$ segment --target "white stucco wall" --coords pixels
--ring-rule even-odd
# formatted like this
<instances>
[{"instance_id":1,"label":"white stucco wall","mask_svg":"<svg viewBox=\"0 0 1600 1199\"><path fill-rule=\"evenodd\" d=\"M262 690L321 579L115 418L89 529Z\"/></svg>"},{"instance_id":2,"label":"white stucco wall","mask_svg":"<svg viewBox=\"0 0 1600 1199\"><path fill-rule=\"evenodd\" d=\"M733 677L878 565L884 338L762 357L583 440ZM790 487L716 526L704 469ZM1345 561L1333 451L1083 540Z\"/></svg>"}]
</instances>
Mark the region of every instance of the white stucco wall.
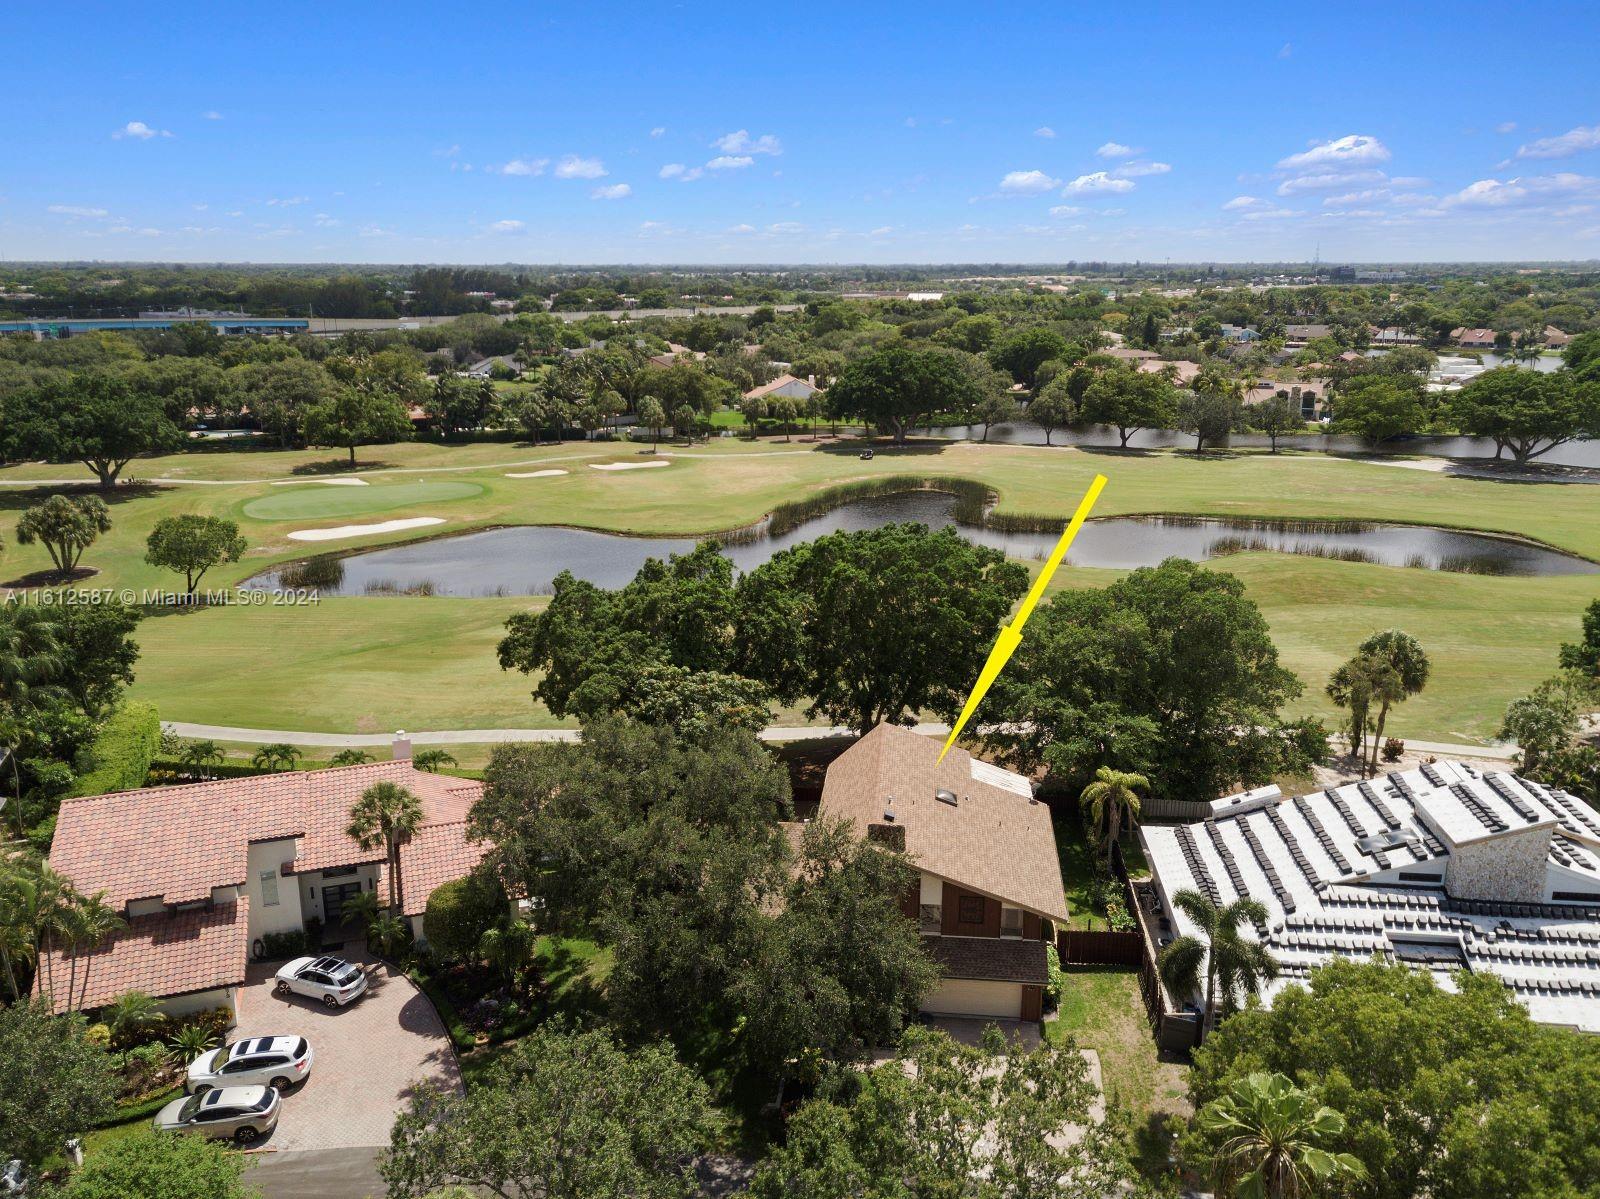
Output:
<instances>
[{"instance_id":1,"label":"white stucco wall","mask_svg":"<svg viewBox=\"0 0 1600 1199\"><path fill-rule=\"evenodd\" d=\"M180 1016L199 1011L225 1007L234 1013L234 1023L237 1018L236 992L234 987L224 987L172 997L161 1001L158 1009L170 1016Z\"/></svg>"},{"instance_id":2,"label":"white stucco wall","mask_svg":"<svg viewBox=\"0 0 1600 1199\"><path fill-rule=\"evenodd\" d=\"M269 932L290 931L301 928L303 924L299 885L294 875L283 876L282 865L294 859L297 841L293 837L254 843L249 846L247 855L248 871L244 889L249 905L249 935L252 941ZM277 903L269 905L263 887L263 875L269 872L277 881Z\"/></svg>"}]
</instances>

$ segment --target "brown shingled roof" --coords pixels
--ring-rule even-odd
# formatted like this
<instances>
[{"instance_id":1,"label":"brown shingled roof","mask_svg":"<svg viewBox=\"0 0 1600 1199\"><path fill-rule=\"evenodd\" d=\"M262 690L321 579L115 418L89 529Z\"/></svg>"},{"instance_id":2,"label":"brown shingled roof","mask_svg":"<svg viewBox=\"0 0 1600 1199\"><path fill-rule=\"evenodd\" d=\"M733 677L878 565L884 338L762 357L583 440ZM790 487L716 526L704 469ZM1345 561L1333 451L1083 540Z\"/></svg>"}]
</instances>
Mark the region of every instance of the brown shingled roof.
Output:
<instances>
[{"instance_id":1,"label":"brown shingled roof","mask_svg":"<svg viewBox=\"0 0 1600 1199\"><path fill-rule=\"evenodd\" d=\"M57 1013L73 1008L94 1009L133 989L162 998L239 984L244 980L248 955L248 908L245 896L235 902L184 912L137 917L94 952L77 956L76 995L66 994L73 975L70 955L58 949L43 955L35 982L35 993L44 994L47 981L53 978L52 1006Z\"/></svg>"},{"instance_id":2,"label":"brown shingled roof","mask_svg":"<svg viewBox=\"0 0 1600 1199\"><path fill-rule=\"evenodd\" d=\"M379 860L382 850L364 851L344 834L351 807L365 789L385 779L413 790L423 805L425 825L462 822L482 785L417 770L403 760L137 790L68 800L62 803L49 862L86 894L105 890L109 905L119 909L132 899L161 897L169 904L209 899L213 888L244 883L250 842L301 837L293 865L299 872Z\"/></svg>"},{"instance_id":3,"label":"brown shingled roof","mask_svg":"<svg viewBox=\"0 0 1600 1199\"><path fill-rule=\"evenodd\" d=\"M924 938L923 944L946 978L1003 981L1042 985L1048 983L1048 967L1045 943L1037 940L1013 938L943 936Z\"/></svg>"},{"instance_id":4,"label":"brown shingled roof","mask_svg":"<svg viewBox=\"0 0 1600 1199\"><path fill-rule=\"evenodd\" d=\"M883 822L885 810L892 803L895 821L906 828L907 852L923 870L1058 922L1069 919L1048 806L981 776L1001 773L980 760L976 774L971 754L957 746L937 765L941 743L900 727L880 723L828 766L819 813L851 820L863 836L869 824ZM940 788L958 796L954 806L934 798Z\"/></svg>"}]
</instances>

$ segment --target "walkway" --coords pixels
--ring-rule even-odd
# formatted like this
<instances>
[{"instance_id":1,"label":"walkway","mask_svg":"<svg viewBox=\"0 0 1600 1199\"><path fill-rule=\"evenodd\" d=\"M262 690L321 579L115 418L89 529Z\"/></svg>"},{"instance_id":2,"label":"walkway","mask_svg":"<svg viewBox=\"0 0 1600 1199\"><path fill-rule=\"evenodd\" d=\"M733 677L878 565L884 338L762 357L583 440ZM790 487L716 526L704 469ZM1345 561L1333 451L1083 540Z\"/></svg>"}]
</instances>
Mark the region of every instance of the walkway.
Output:
<instances>
[{"instance_id":1,"label":"walkway","mask_svg":"<svg viewBox=\"0 0 1600 1199\"><path fill-rule=\"evenodd\" d=\"M163 726L180 737L261 744L282 742L317 748L366 748L391 746L396 734L351 734L261 729L186 722L168 721ZM575 729L490 728L410 732L405 734L414 745L496 744L510 742L576 742L580 733ZM1516 744L1479 745L1430 741L1405 738L1408 750L1452 758L1483 758L1503 760L1518 752ZM814 738L853 736L852 730L844 726L769 726L759 734L763 741L783 742ZM917 734L941 737L949 733L949 726L942 723L921 723L912 727ZM1343 738L1330 738L1330 743L1343 746Z\"/></svg>"}]
</instances>

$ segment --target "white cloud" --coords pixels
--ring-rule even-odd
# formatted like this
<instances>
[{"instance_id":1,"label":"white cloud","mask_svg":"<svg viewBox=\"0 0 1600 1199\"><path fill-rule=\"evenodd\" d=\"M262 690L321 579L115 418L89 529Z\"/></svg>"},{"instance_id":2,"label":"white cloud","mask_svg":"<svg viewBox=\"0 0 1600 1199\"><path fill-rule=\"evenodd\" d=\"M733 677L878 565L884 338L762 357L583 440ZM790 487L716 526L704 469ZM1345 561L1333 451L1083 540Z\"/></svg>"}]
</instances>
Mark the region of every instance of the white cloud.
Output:
<instances>
[{"instance_id":1,"label":"white cloud","mask_svg":"<svg viewBox=\"0 0 1600 1199\"><path fill-rule=\"evenodd\" d=\"M1278 195L1285 196L1311 191L1321 191L1383 182L1387 179L1383 172L1375 169L1341 171L1337 170L1307 174L1285 179L1276 190Z\"/></svg>"},{"instance_id":2,"label":"white cloud","mask_svg":"<svg viewBox=\"0 0 1600 1199\"><path fill-rule=\"evenodd\" d=\"M1158 175L1169 173L1172 169L1170 164L1157 161L1136 161L1127 163L1114 169L1111 173L1115 178L1133 178Z\"/></svg>"},{"instance_id":3,"label":"white cloud","mask_svg":"<svg viewBox=\"0 0 1600 1199\"><path fill-rule=\"evenodd\" d=\"M750 234L756 232L755 226L747 223L741 223L730 228L727 232L738 234Z\"/></svg>"},{"instance_id":4,"label":"white cloud","mask_svg":"<svg viewBox=\"0 0 1600 1199\"><path fill-rule=\"evenodd\" d=\"M1540 139L1520 146L1515 153L1515 159L1547 159L1567 157L1578 152L1600 148L1600 124L1589 126L1578 126L1563 134Z\"/></svg>"},{"instance_id":5,"label":"white cloud","mask_svg":"<svg viewBox=\"0 0 1600 1199\"><path fill-rule=\"evenodd\" d=\"M1550 175L1512 178L1508 180L1485 179L1477 181L1441 201L1441 207L1497 208L1529 202L1538 203L1547 200L1557 200L1600 192L1600 179L1568 172Z\"/></svg>"},{"instance_id":6,"label":"white cloud","mask_svg":"<svg viewBox=\"0 0 1600 1199\"><path fill-rule=\"evenodd\" d=\"M664 179L670 179L679 177L683 175L687 169L684 163L670 163L662 166L658 172L658 177Z\"/></svg>"},{"instance_id":7,"label":"white cloud","mask_svg":"<svg viewBox=\"0 0 1600 1199\"><path fill-rule=\"evenodd\" d=\"M1139 150L1133 147L1113 141L1108 141L1096 149L1096 155L1103 158L1128 158L1138 154Z\"/></svg>"},{"instance_id":8,"label":"white cloud","mask_svg":"<svg viewBox=\"0 0 1600 1199\"><path fill-rule=\"evenodd\" d=\"M1324 206L1333 207L1341 207L1353 204L1367 203L1388 198L1391 193L1389 188L1375 188L1343 193L1338 195L1325 197L1322 202Z\"/></svg>"},{"instance_id":9,"label":"white cloud","mask_svg":"<svg viewBox=\"0 0 1600 1199\"><path fill-rule=\"evenodd\" d=\"M593 179L603 177L608 174L601 161L596 158L585 158L575 155L567 155L561 159L554 170L555 177L563 179Z\"/></svg>"},{"instance_id":10,"label":"white cloud","mask_svg":"<svg viewBox=\"0 0 1600 1199\"><path fill-rule=\"evenodd\" d=\"M1286 42L1277 53L1277 58L1281 60L1291 57L1293 49L1292 43Z\"/></svg>"},{"instance_id":11,"label":"white cloud","mask_svg":"<svg viewBox=\"0 0 1600 1199\"><path fill-rule=\"evenodd\" d=\"M1390 186L1403 189L1412 189L1427 186L1429 181L1426 177L1404 176L1396 176L1389 179Z\"/></svg>"},{"instance_id":12,"label":"white cloud","mask_svg":"<svg viewBox=\"0 0 1600 1199\"><path fill-rule=\"evenodd\" d=\"M152 127L141 121L129 121L126 125L112 134L116 139L129 138L140 140L147 140L157 137L170 138L174 136L171 131Z\"/></svg>"},{"instance_id":13,"label":"white cloud","mask_svg":"<svg viewBox=\"0 0 1600 1199\"><path fill-rule=\"evenodd\" d=\"M869 231L869 236L874 237L880 237L888 235L894 231L894 226L880 226Z\"/></svg>"},{"instance_id":14,"label":"white cloud","mask_svg":"<svg viewBox=\"0 0 1600 1199\"><path fill-rule=\"evenodd\" d=\"M1000 192L1016 194L1035 194L1051 190L1060 185L1061 180L1054 178L1039 170L1013 171L1006 174L999 183Z\"/></svg>"},{"instance_id":15,"label":"white cloud","mask_svg":"<svg viewBox=\"0 0 1600 1199\"><path fill-rule=\"evenodd\" d=\"M664 135L667 131L665 127L661 126L656 126L651 129L649 135L652 138L658 138Z\"/></svg>"},{"instance_id":16,"label":"white cloud","mask_svg":"<svg viewBox=\"0 0 1600 1199\"><path fill-rule=\"evenodd\" d=\"M631 186L625 182L597 187L590 194L591 199L610 200L617 200L628 197L632 192Z\"/></svg>"},{"instance_id":17,"label":"white cloud","mask_svg":"<svg viewBox=\"0 0 1600 1199\"><path fill-rule=\"evenodd\" d=\"M209 205L205 203L197 203L191 206L194 211L201 212L206 211L209 207Z\"/></svg>"},{"instance_id":18,"label":"white cloud","mask_svg":"<svg viewBox=\"0 0 1600 1199\"><path fill-rule=\"evenodd\" d=\"M1055 139L1057 135L1055 131L1049 126L1042 126L1034 131L1034 136L1046 139Z\"/></svg>"},{"instance_id":19,"label":"white cloud","mask_svg":"<svg viewBox=\"0 0 1600 1199\"><path fill-rule=\"evenodd\" d=\"M491 223L487 227L490 232L504 234L520 232L526 227L523 221L514 219L503 219Z\"/></svg>"},{"instance_id":20,"label":"white cloud","mask_svg":"<svg viewBox=\"0 0 1600 1199\"><path fill-rule=\"evenodd\" d=\"M490 167L491 172L497 170L502 174L512 176L541 176L545 171L550 161L546 158L523 159L517 158L509 161L498 168Z\"/></svg>"},{"instance_id":21,"label":"white cloud","mask_svg":"<svg viewBox=\"0 0 1600 1199\"><path fill-rule=\"evenodd\" d=\"M767 232L780 235L789 234L796 234L804 232L806 226L797 222L778 222L770 224L766 227Z\"/></svg>"},{"instance_id":22,"label":"white cloud","mask_svg":"<svg viewBox=\"0 0 1600 1199\"><path fill-rule=\"evenodd\" d=\"M269 206L278 206L283 207L300 205L309 202L309 197L302 195L298 195L284 198L269 198L264 202Z\"/></svg>"},{"instance_id":23,"label":"white cloud","mask_svg":"<svg viewBox=\"0 0 1600 1199\"><path fill-rule=\"evenodd\" d=\"M380 238L393 236L393 232L375 224L368 224L358 229L358 236L365 238Z\"/></svg>"},{"instance_id":24,"label":"white cloud","mask_svg":"<svg viewBox=\"0 0 1600 1199\"><path fill-rule=\"evenodd\" d=\"M780 141L775 135L767 133L753 139L747 130L741 129L717 139L713 145L727 155L758 154L778 155L782 153Z\"/></svg>"},{"instance_id":25,"label":"white cloud","mask_svg":"<svg viewBox=\"0 0 1600 1199\"><path fill-rule=\"evenodd\" d=\"M1063 188L1063 195L1071 195L1101 193L1125 193L1134 189L1135 185L1131 180L1111 177L1107 172L1101 171L1079 176Z\"/></svg>"},{"instance_id":26,"label":"white cloud","mask_svg":"<svg viewBox=\"0 0 1600 1199\"><path fill-rule=\"evenodd\" d=\"M1072 216L1080 214L1083 210L1078 207L1066 205L1059 205L1049 208L1049 215L1057 218Z\"/></svg>"},{"instance_id":27,"label":"white cloud","mask_svg":"<svg viewBox=\"0 0 1600 1199\"><path fill-rule=\"evenodd\" d=\"M1302 215L1299 211L1282 207L1268 206L1257 209L1253 209L1243 214L1243 219L1252 221L1289 218L1293 218Z\"/></svg>"},{"instance_id":28,"label":"white cloud","mask_svg":"<svg viewBox=\"0 0 1600 1199\"><path fill-rule=\"evenodd\" d=\"M1390 151L1376 138L1369 135L1351 134L1340 138L1314 145L1311 149L1288 156L1277 163L1279 169L1296 169L1308 167L1341 167L1387 161L1391 156Z\"/></svg>"},{"instance_id":29,"label":"white cloud","mask_svg":"<svg viewBox=\"0 0 1600 1199\"><path fill-rule=\"evenodd\" d=\"M317 213L314 217L314 223L317 227L326 228L338 227L343 222L325 213Z\"/></svg>"},{"instance_id":30,"label":"white cloud","mask_svg":"<svg viewBox=\"0 0 1600 1199\"><path fill-rule=\"evenodd\" d=\"M215 110L209 110L201 114L203 119L211 121L219 121L223 119L223 115L219 112Z\"/></svg>"},{"instance_id":31,"label":"white cloud","mask_svg":"<svg viewBox=\"0 0 1600 1199\"><path fill-rule=\"evenodd\" d=\"M1260 206L1263 202L1256 197L1248 195L1238 195L1221 206L1224 211L1240 211L1254 208Z\"/></svg>"},{"instance_id":32,"label":"white cloud","mask_svg":"<svg viewBox=\"0 0 1600 1199\"><path fill-rule=\"evenodd\" d=\"M712 170L722 170L741 169L753 165L754 159L747 155L723 155L712 159L706 164L706 168Z\"/></svg>"},{"instance_id":33,"label":"white cloud","mask_svg":"<svg viewBox=\"0 0 1600 1199\"><path fill-rule=\"evenodd\" d=\"M94 218L102 218L109 215L108 210L102 208L74 205L53 204L48 206L47 211L54 214Z\"/></svg>"},{"instance_id":34,"label":"white cloud","mask_svg":"<svg viewBox=\"0 0 1600 1199\"><path fill-rule=\"evenodd\" d=\"M1497 124L1494 128L1495 132L1501 134L1508 134L1514 132L1517 128L1517 122L1513 121L1504 121Z\"/></svg>"}]
</instances>

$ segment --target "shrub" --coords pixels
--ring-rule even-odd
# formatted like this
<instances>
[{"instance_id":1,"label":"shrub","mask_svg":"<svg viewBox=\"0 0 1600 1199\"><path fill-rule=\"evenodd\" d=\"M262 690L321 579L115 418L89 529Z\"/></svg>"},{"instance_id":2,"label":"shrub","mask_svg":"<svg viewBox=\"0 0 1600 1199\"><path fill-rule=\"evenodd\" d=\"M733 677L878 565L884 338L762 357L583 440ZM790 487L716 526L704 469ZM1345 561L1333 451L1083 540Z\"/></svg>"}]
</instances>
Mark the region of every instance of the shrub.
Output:
<instances>
[{"instance_id":1,"label":"shrub","mask_svg":"<svg viewBox=\"0 0 1600 1199\"><path fill-rule=\"evenodd\" d=\"M263 945L262 960L280 960L292 958L316 951L305 931L300 929L264 933L260 939Z\"/></svg>"},{"instance_id":2,"label":"shrub","mask_svg":"<svg viewBox=\"0 0 1600 1199\"><path fill-rule=\"evenodd\" d=\"M88 1043L103 1048L108 1048L111 1040L111 1031L110 1026L102 1022L89 1025L85 1031L85 1039Z\"/></svg>"},{"instance_id":3,"label":"shrub","mask_svg":"<svg viewBox=\"0 0 1600 1199\"><path fill-rule=\"evenodd\" d=\"M423 933L432 951L441 958L458 961L476 959L478 945L483 933L503 920L507 913L508 901L498 882L487 875L475 872L462 879L446 882L434 890L428 899L424 916Z\"/></svg>"},{"instance_id":4,"label":"shrub","mask_svg":"<svg viewBox=\"0 0 1600 1199\"><path fill-rule=\"evenodd\" d=\"M1385 740L1382 751L1383 760L1389 762L1399 762L1405 751L1405 744L1402 739L1390 737Z\"/></svg>"},{"instance_id":5,"label":"shrub","mask_svg":"<svg viewBox=\"0 0 1600 1199\"><path fill-rule=\"evenodd\" d=\"M155 705L142 701L124 700L107 719L94 739L82 752L78 766L79 773L71 792L75 797L138 789L144 785L161 743L161 726Z\"/></svg>"}]
</instances>

